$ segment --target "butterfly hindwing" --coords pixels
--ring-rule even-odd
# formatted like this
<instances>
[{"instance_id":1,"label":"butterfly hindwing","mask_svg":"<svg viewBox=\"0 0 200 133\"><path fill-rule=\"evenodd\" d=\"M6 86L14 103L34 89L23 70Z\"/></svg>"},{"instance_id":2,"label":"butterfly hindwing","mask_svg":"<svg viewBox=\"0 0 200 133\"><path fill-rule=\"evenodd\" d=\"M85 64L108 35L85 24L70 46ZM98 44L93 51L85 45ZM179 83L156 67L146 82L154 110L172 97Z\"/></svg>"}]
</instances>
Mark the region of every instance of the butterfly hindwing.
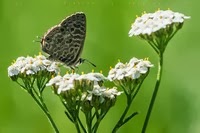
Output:
<instances>
[{"instance_id":1,"label":"butterfly hindwing","mask_svg":"<svg viewBox=\"0 0 200 133\"><path fill-rule=\"evenodd\" d=\"M55 26L49 30L48 31L44 36L41 42L42 46L42 50L50 55L50 59L54 60L59 61L66 64L68 66L75 66L78 62L80 58L80 55L82 51L86 34L86 17L84 13L77 13L68 17L62 21L59 25Z\"/></svg>"}]
</instances>

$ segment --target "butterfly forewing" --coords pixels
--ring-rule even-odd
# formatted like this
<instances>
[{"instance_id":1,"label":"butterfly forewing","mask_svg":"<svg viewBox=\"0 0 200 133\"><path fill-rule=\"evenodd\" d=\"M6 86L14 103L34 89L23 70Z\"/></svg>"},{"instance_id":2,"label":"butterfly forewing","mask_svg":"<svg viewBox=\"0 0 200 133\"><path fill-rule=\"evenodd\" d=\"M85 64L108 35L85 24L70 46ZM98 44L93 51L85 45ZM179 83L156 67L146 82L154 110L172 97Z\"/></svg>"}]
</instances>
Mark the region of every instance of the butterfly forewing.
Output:
<instances>
[{"instance_id":1,"label":"butterfly forewing","mask_svg":"<svg viewBox=\"0 0 200 133\"><path fill-rule=\"evenodd\" d=\"M80 56L81 53L84 45L84 43L86 32L86 17L84 13L77 13L68 17L62 21L59 25L55 26L49 30L48 31L44 36L41 42L42 46L42 50L50 55L49 58L52 60L59 61L66 64L68 66L74 66L79 62Z\"/></svg>"}]
</instances>

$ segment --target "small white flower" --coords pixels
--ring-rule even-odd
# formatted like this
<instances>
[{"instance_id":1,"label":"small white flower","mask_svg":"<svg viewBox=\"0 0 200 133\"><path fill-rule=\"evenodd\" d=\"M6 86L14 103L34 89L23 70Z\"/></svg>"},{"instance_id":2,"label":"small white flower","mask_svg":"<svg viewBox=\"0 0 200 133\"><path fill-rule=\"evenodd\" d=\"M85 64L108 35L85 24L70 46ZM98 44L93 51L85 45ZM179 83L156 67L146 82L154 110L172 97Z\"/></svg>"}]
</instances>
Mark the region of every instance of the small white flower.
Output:
<instances>
[{"instance_id":1,"label":"small white flower","mask_svg":"<svg viewBox=\"0 0 200 133\"><path fill-rule=\"evenodd\" d=\"M106 77L101 73L92 73L94 72L86 74L89 76L87 77L94 77L95 80L93 81L101 81L106 80Z\"/></svg>"},{"instance_id":2,"label":"small white flower","mask_svg":"<svg viewBox=\"0 0 200 133\"><path fill-rule=\"evenodd\" d=\"M113 99L117 96L121 95L123 92L116 91L118 90L116 89L118 88L114 87L110 89L109 88L103 92L103 96L108 98Z\"/></svg>"},{"instance_id":3,"label":"small white flower","mask_svg":"<svg viewBox=\"0 0 200 133\"><path fill-rule=\"evenodd\" d=\"M103 86L100 87L98 84L95 84L92 91L88 91L89 94L88 94L86 99L90 101L91 101L93 96L98 96L99 98L99 103L102 103L106 100L103 98L103 94L106 90L107 89Z\"/></svg>"},{"instance_id":4,"label":"small white flower","mask_svg":"<svg viewBox=\"0 0 200 133\"><path fill-rule=\"evenodd\" d=\"M132 67L134 68L132 68L128 71L127 72L125 76L128 77L132 78L130 79L135 79L139 78L141 74L140 75L140 71L137 70L139 69Z\"/></svg>"},{"instance_id":5,"label":"small white flower","mask_svg":"<svg viewBox=\"0 0 200 133\"><path fill-rule=\"evenodd\" d=\"M35 74L34 68L36 67L31 64L27 64L21 69L21 73L26 73L24 74L30 75Z\"/></svg>"},{"instance_id":6,"label":"small white flower","mask_svg":"<svg viewBox=\"0 0 200 133\"><path fill-rule=\"evenodd\" d=\"M59 94L62 92L69 91L67 90L74 89L74 85L73 80L64 80L60 82L59 81L59 86L57 92Z\"/></svg>"},{"instance_id":7,"label":"small white flower","mask_svg":"<svg viewBox=\"0 0 200 133\"><path fill-rule=\"evenodd\" d=\"M184 16L186 15L176 12L175 11L173 18L173 22L176 23L183 23L184 21L184 19L190 19L190 17L188 16Z\"/></svg>"},{"instance_id":8,"label":"small white flower","mask_svg":"<svg viewBox=\"0 0 200 133\"><path fill-rule=\"evenodd\" d=\"M71 74L68 73L64 75L63 78L63 79L68 80L72 78L73 77L79 77L79 75L75 73L71 73Z\"/></svg>"},{"instance_id":9,"label":"small white flower","mask_svg":"<svg viewBox=\"0 0 200 133\"><path fill-rule=\"evenodd\" d=\"M134 67L139 61L140 63L140 60L134 57L129 61L129 62L127 66Z\"/></svg>"},{"instance_id":10,"label":"small white flower","mask_svg":"<svg viewBox=\"0 0 200 133\"><path fill-rule=\"evenodd\" d=\"M25 61L27 64L31 64L37 59L32 58L34 57L27 56L25 60Z\"/></svg>"},{"instance_id":11,"label":"small white flower","mask_svg":"<svg viewBox=\"0 0 200 133\"><path fill-rule=\"evenodd\" d=\"M45 68L45 67L42 62L41 60L35 60L32 65L35 66L35 72L37 72L41 70L44 70Z\"/></svg>"},{"instance_id":12,"label":"small white flower","mask_svg":"<svg viewBox=\"0 0 200 133\"><path fill-rule=\"evenodd\" d=\"M102 94L106 89L105 87L101 87L97 84L95 85L94 86L94 87L92 91L88 91L89 93L97 96L101 96Z\"/></svg>"},{"instance_id":13,"label":"small white flower","mask_svg":"<svg viewBox=\"0 0 200 133\"><path fill-rule=\"evenodd\" d=\"M32 70L27 70L26 73L28 75L32 75L36 73Z\"/></svg>"},{"instance_id":14,"label":"small white flower","mask_svg":"<svg viewBox=\"0 0 200 133\"><path fill-rule=\"evenodd\" d=\"M46 85L46 86L50 86L56 84L54 85L58 85L63 79L62 76L58 75L57 76L51 79Z\"/></svg>"},{"instance_id":15,"label":"small white flower","mask_svg":"<svg viewBox=\"0 0 200 133\"><path fill-rule=\"evenodd\" d=\"M107 78L102 75L104 74L98 73L89 73L87 74L83 74L76 78L76 80L86 80L98 82L98 81L102 81L106 79Z\"/></svg>"},{"instance_id":16,"label":"small white flower","mask_svg":"<svg viewBox=\"0 0 200 133\"><path fill-rule=\"evenodd\" d=\"M27 59L24 57L18 57L16 61L16 62L25 61Z\"/></svg>"},{"instance_id":17,"label":"small white flower","mask_svg":"<svg viewBox=\"0 0 200 133\"><path fill-rule=\"evenodd\" d=\"M50 60L44 59L43 60L39 59L40 62L46 66L50 66L52 63Z\"/></svg>"},{"instance_id":18,"label":"small white flower","mask_svg":"<svg viewBox=\"0 0 200 133\"><path fill-rule=\"evenodd\" d=\"M124 78L125 76L126 71L125 70L123 67L122 69L118 69L117 71L114 79L120 80Z\"/></svg>"},{"instance_id":19,"label":"small white flower","mask_svg":"<svg viewBox=\"0 0 200 133\"><path fill-rule=\"evenodd\" d=\"M95 77L88 77L88 75L87 74L83 74L81 75L77 77L76 76L76 80L80 80L78 81L84 80L88 80L88 78L92 80L95 80L93 78Z\"/></svg>"},{"instance_id":20,"label":"small white flower","mask_svg":"<svg viewBox=\"0 0 200 133\"><path fill-rule=\"evenodd\" d=\"M111 68L111 70L109 72L107 79L111 81L114 79L117 72L117 70L113 68Z\"/></svg>"},{"instance_id":21,"label":"small white flower","mask_svg":"<svg viewBox=\"0 0 200 133\"><path fill-rule=\"evenodd\" d=\"M47 65L47 69L46 67L47 71L52 72L58 73L59 72L59 68L57 63L55 62L51 63L48 67Z\"/></svg>"},{"instance_id":22,"label":"small white flower","mask_svg":"<svg viewBox=\"0 0 200 133\"><path fill-rule=\"evenodd\" d=\"M46 57L43 55L37 55L35 58L35 59L40 60L46 60Z\"/></svg>"},{"instance_id":23,"label":"small white flower","mask_svg":"<svg viewBox=\"0 0 200 133\"><path fill-rule=\"evenodd\" d=\"M60 94L62 92L64 92L75 88L74 84L76 79L79 75L75 73L70 73L72 74L65 74L65 77L64 75L62 81L57 84L58 85L58 89L57 93Z\"/></svg>"},{"instance_id":24,"label":"small white flower","mask_svg":"<svg viewBox=\"0 0 200 133\"><path fill-rule=\"evenodd\" d=\"M155 22L151 19L149 19L149 21L148 19L142 27L141 26L142 30L141 32L142 34L146 34L150 35L152 32L153 28L152 27L154 23Z\"/></svg>"},{"instance_id":25,"label":"small white flower","mask_svg":"<svg viewBox=\"0 0 200 133\"><path fill-rule=\"evenodd\" d=\"M115 69L121 69L126 67L126 65L120 62L119 62L115 65Z\"/></svg>"},{"instance_id":26,"label":"small white flower","mask_svg":"<svg viewBox=\"0 0 200 133\"><path fill-rule=\"evenodd\" d=\"M137 64L137 67L140 72L140 73L145 74L148 70L148 68L152 67L155 65L151 64L151 62L147 60L143 60Z\"/></svg>"},{"instance_id":27,"label":"small white flower","mask_svg":"<svg viewBox=\"0 0 200 133\"><path fill-rule=\"evenodd\" d=\"M8 76L11 77L19 74L20 72L17 66L13 65L12 65L8 67Z\"/></svg>"}]
</instances>

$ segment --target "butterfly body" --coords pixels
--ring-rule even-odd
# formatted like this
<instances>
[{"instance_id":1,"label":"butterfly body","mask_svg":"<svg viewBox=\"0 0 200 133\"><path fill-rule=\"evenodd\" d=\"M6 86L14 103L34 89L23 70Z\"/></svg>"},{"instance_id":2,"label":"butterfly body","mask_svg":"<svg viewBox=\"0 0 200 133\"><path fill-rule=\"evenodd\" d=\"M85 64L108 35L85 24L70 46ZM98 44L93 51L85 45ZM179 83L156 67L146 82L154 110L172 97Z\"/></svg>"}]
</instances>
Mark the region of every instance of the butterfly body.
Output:
<instances>
[{"instance_id":1,"label":"butterfly body","mask_svg":"<svg viewBox=\"0 0 200 133\"><path fill-rule=\"evenodd\" d=\"M49 29L42 39L41 42L42 50L48 54L49 54L49 59L52 60L61 62L70 67L74 67L78 64L81 63L82 59L80 57L84 44L84 42L86 34L86 17L84 13L78 12L80 13L77 13L73 14L65 19L59 24Z\"/></svg>"}]
</instances>

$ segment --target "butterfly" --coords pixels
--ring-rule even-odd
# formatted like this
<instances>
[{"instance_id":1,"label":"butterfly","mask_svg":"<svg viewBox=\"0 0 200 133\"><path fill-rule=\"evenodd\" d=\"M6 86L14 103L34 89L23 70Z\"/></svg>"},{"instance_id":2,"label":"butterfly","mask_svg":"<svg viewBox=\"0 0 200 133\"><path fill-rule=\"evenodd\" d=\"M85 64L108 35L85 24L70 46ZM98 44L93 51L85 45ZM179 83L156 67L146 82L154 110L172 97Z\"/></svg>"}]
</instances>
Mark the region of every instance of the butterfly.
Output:
<instances>
[{"instance_id":1,"label":"butterfly","mask_svg":"<svg viewBox=\"0 0 200 133\"><path fill-rule=\"evenodd\" d=\"M84 45L85 38L86 34L86 15L82 12L78 12L76 13L71 15L67 17L63 20L57 25L51 28L46 32L42 38L40 44L41 42L42 51L43 51L49 55L48 59L55 61L58 61L65 64L73 69L74 68L78 66L76 65L83 63L84 61L88 61L91 64L96 67L94 64L87 60L82 58L80 58Z\"/></svg>"}]
</instances>

